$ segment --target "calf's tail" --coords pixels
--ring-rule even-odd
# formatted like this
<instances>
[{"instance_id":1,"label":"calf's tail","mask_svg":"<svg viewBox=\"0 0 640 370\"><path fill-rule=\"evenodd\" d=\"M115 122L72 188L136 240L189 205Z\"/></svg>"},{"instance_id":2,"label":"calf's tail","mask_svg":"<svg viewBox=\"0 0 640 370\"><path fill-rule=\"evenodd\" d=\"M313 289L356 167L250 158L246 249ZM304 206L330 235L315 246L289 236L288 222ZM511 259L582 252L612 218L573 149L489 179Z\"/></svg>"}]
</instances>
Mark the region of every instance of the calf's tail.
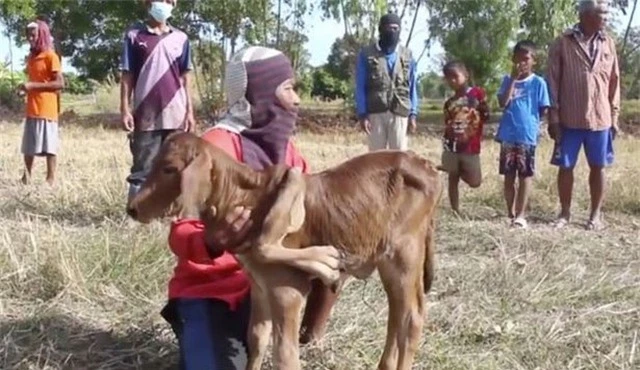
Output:
<instances>
[{"instance_id":1,"label":"calf's tail","mask_svg":"<svg viewBox=\"0 0 640 370\"><path fill-rule=\"evenodd\" d=\"M435 234L435 223L433 214L430 221L429 227L425 241L425 257L423 263L423 288L425 294L430 291L435 274Z\"/></svg>"},{"instance_id":2,"label":"calf's tail","mask_svg":"<svg viewBox=\"0 0 640 370\"><path fill-rule=\"evenodd\" d=\"M436 266L435 257L435 240L436 220L438 208L444 189L441 181L439 177L435 177L435 192L431 195L434 196L433 203L433 207L429 215L429 222L428 229L425 240L425 256L423 268L423 286L425 295L430 291L434 279Z\"/></svg>"}]
</instances>

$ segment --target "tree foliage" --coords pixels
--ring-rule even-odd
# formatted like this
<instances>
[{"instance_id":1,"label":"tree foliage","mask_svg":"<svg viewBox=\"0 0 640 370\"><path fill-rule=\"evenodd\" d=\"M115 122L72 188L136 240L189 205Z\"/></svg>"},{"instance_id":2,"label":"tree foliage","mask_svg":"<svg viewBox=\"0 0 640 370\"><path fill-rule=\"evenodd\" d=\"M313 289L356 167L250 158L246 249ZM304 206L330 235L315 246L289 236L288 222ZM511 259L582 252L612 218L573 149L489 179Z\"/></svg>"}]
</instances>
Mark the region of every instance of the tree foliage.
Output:
<instances>
[{"instance_id":1,"label":"tree foliage","mask_svg":"<svg viewBox=\"0 0 640 370\"><path fill-rule=\"evenodd\" d=\"M229 55L246 45L264 45L278 48L291 58L303 94L318 95L323 97L352 99L357 51L377 37L377 24L383 14L391 10L400 15L403 21L402 41L407 44L414 28L422 28L421 24L426 23L430 32L425 49L436 40L444 47L446 59L458 59L464 62L472 73L473 82L483 85L493 97L501 75L509 70L512 44L519 39L528 38L539 44L538 72L544 73L547 46L566 28L577 21L575 0L467 0L463 1L431 0L180 0L170 23L187 32L192 42L197 88L203 101L219 105L222 101L222 91L225 63ZM141 0L1 0L0 5L0 21L17 44L24 43L24 26L38 16L45 18L51 25L57 52L80 72L74 90L83 90L82 82L90 78L101 81L117 73L124 31L136 21L145 19L146 13ZM343 35L334 42L325 65L315 68L309 66L310 52L305 48L309 35L305 31L304 16L312 11L320 11L323 17L340 21L344 28ZM638 96L640 88L638 68L640 64L639 30L628 27L622 35L618 35L624 92L630 96ZM438 95L444 85L431 73L421 77L422 93L426 96ZM611 3L620 9L634 13L638 0L616 0ZM420 9L427 9L428 19L418 18ZM414 50L414 56L422 55L419 50Z\"/></svg>"},{"instance_id":2,"label":"tree foliage","mask_svg":"<svg viewBox=\"0 0 640 370\"><path fill-rule=\"evenodd\" d=\"M62 56L70 59L70 63L85 75L99 80L103 79L117 68L121 46L122 35L125 28L142 15L143 8L133 6L131 2L100 0L93 1L83 0L72 1L58 0L4 0L0 6L0 16L7 27L8 31L15 35L18 42L24 42L24 26L37 16L45 18L50 24L57 52Z\"/></svg>"},{"instance_id":3,"label":"tree foliage","mask_svg":"<svg viewBox=\"0 0 640 370\"><path fill-rule=\"evenodd\" d=\"M102 80L111 74L116 73L125 30L135 22L146 19L146 10L141 1L83 0L3 0L0 4L0 19L19 44L24 42L23 27L37 16L44 16L50 24L58 52L64 57L82 74L97 80ZM199 63L205 73L213 73L215 67L217 76L212 79L220 80L220 68L228 55L236 50L237 46L244 43L255 44L268 44L273 38L275 26L272 1L264 0L223 0L215 1L181 0L176 8L170 21L175 26L185 31L196 44L194 54L210 60ZM295 25L300 28L300 14L307 9L305 0L284 0L293 10L287 14L282 14L286 21L293 16ZM300 34L289 37L291 33L286 27L282 27L284 39L287 43L305 41L305 36ZM289 45L288 49L294 52L297 60L304 59L304 53Z\"/></svg>"},{"instance_id":4,"label":"tree foliage","mask_svg":"<svg viewBox=\"0 0 640 370\"><path fill-rule=\"evenodd\" d=\"M314 69L312 76L312 82L313 80L311 96L332 100L337 99L344 99L349 98L349 92L351 91L349 82L335 77L327 69L327 65Z\"/></svg>"},{"instance_id":5,"label":"tree foliage","mask_svg":"<svg viewBox=\"0 0 640 370\"><path fill-rule=\"evenodd\" d=\"M23 109L24 105L24 98L20 96L16 93L16 88L18 84L25 82L26 79L24 73L13 71L5 64L0 64L0 108L6 108L13 111L19 111Z\"/></svg>"},{"instance_id":6,"label":"tree foliage","mask_svg":"<svg viewBox=\"0 0 640 370\"><path fill-rule=\"evenodd\" d=\"M629 99L640 99L640 27L636 27L630 29L627 35L626 47L623 48L624 41L622 36L619 39L618 46L622 79L621 83L623 96Z\"/></svg>"},{"instance_id":7,"label":"tree foliage","mask_svg":"<svg viewBox=\"0 0 640 370\"><path fill-rule=\"evenodd\" d=\"M431 99L442 99L446 96L448 87L446 85L442 77L438 74L434 72L429 72L420 76L419 77L420 91L419 93L422 98Z\"/></svg>"},{"instance_id":8,"label":"tree foliage","mask_svg":"<svg viewBox=\"0 0 640 370\"><path fill-rule=\"evenodd\" d=\"M578 21L576 4L575 0L471 0L459 1L437 0L426 0L425 5L429 13L430 41L440 41L445 51L447 59L459 59L471 70L473 82L486 86L492 97L500 80L500 74L510 71L511 46L518 40L529 39L535 42L539 47L537 72L543 74L546 63L546 53L551 42L567 28ZM627 0L612 1L613 6L624 11L632 4Z\"/></svg>"},{"instance_id":9,"label":"tree foliage","mask_svg":"<svg viewBox=\"0 0 640 370\"><path fill-rule=\"evenodd\" d=\"M528 0L523 3L521 7L520 26L522 30L519 35L519 38L526 38L531 40L537 44L539 48L546 51L551 42L563 31L571 24L576 21L575 0L556 0L551 2L543 0Z\"/></svg>"},{"instance_id":10,"label":"tree foliage","mask_svg":"<svg viewBox=\"0 0 640 370\"><path fill-rule=\"evenodd\" d=\"M518 26L520 5L518 0L473 0L459 1L437 0L425 0L425 5L430 15L429 23L430 38L440 41L446 53L448 59L455 59L464 62L471 74L472 81L486 88L491 94L497 90L498 75L507 69L509 64L509 55L508 48L509 44L515 37Z\"/></svg>"}]
</instances>

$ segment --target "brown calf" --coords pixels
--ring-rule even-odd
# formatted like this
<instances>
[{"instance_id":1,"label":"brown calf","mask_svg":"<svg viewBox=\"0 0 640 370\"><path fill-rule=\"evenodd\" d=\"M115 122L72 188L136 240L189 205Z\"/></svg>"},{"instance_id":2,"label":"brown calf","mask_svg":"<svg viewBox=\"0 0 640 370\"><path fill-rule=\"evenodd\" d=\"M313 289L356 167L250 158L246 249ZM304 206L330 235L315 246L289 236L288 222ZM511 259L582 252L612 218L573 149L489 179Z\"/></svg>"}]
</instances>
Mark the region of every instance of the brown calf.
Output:
<instances>
[{"instance_id":1,"label":"brown calf","mask_svg":"<svg viewBox=\"0 0 640 370\"><path fill-rule=\"evenodd\" d=\"M249 363L246 369L259 370L272 332L274 363L278 369L300 370L298 342L301 309L311 286L310 278L319 277L327 285L335 284L341 277L338 268L357 278L367 278L377 269L388 297L389 311L386 343L378 368L387 370L411 370L421 335L425 312L424 294L430 289L434 266L434 225L436 208L442 189L438 172L433 164L412 152L380 151L358 156L330 169L309 176L277 164L259 172L237 162L221 150L192 134L180 132L166 140L142 189L128 206L128 214L143 223L167 215L199 216L204 220L207 236L233 207L242 206L252 209L253 229L243 243L232 249L252 279L252 309L249 333ZM209 242L212 257L222 252Z\"/></svg>"}]
</instances>

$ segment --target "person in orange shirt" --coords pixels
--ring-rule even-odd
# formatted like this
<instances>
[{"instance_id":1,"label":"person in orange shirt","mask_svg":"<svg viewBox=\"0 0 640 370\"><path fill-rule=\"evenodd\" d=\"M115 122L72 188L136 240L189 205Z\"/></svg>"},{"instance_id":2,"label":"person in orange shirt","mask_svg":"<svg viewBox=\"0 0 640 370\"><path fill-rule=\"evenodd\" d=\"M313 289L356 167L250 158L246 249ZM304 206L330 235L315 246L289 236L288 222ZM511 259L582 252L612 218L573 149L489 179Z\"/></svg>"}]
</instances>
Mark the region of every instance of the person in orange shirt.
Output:
<instances>
[{"instance_id":1,"label":"person in orange shirt","mask_svg":"<svg viewBox=\"0 0 640 370\"><path fill-rule=\"evenodd\" d=\"M204 226L200 220L182 218L172 222L169 237L169 245L178 260L168 286L168 302L160 314L170 323L178 340L180 356L180 369L217 370L245 369L247 359L247 334L250 312L250 281L233 255L226 253L214 259L209 257L204 239ZM257 170L279 163L308 172L310 167L291 142L296 122L299 99L294 89L294 72L289 59L279 51L263 47L250 47L233 55L226 68L225 89L230 110L225 117L202 135L203 139L220 148L237 160ZM305 342L322 336L328 317L338 296L317 279L313 285L304 313L301 341ZM250 225L250 210L238 208L225 218L226 224L217 229L214 244L222 246L231 246L245 237Z\"/></svg>"},{"instance_id":2,"label":"person in orange shirt","mask_svg":"<svg viewBox=\"0 0 640 370\"><path fill-rule=\"evenodd\" d=\"M55 178L56 162L59 146L58 124L59 106L58 96L59 92L64 86L64 79L62 74L60 60L53 48L51 35L48 25L40 20L27 24L26 35L31 48L27 60L27 69L28 81L19 86L19 91L27 95L26 110L26 119L24 127L21 150L24 156L25 170L22 179L23 184L29 183L32 171L35 156L46 156L47 162L46 182L53 185Z\"/></svg>"}]
</instances>

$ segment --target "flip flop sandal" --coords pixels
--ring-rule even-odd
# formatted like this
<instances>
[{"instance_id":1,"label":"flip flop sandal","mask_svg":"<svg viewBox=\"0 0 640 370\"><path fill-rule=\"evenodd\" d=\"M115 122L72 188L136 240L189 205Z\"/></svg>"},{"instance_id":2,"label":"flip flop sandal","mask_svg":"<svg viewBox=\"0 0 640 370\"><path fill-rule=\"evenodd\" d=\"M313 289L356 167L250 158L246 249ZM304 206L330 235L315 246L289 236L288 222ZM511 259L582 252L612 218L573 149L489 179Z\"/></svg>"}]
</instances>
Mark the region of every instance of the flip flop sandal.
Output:
<instances>
[{"instance_id":1,"label":"flip flop sandal","mask_svg":"<svg viewBox=\"0 0 640 370\"><path fill-rule=\"evenodd\" d=\"M515 218L512 223L512 226L518 228L524 229L528 228L528 224L525 218Z\"/></svg>"},{"instance_id":2,"label":"flip flop sandal","mask_svg":"<svg viewBox=\"0 0 640 370\"><path fill-rule=\"evenodd\" d=\"M598 231L602 229L603 227L602 221L590 220L586 223L585 228L587 230L594 231Z\"/></svg>"},{"instance_id":3,"label":"flip flop sandal","mask_svg":"<svg viewBox=\"0 0 640 370\"><path fill-rule=\"evenodd\" d=\"M554 222L553 226L555 229L559 229L563 228L569 224L569 220L563 217L560 218L559 218Z\"/></svg>"}]
</instances>

